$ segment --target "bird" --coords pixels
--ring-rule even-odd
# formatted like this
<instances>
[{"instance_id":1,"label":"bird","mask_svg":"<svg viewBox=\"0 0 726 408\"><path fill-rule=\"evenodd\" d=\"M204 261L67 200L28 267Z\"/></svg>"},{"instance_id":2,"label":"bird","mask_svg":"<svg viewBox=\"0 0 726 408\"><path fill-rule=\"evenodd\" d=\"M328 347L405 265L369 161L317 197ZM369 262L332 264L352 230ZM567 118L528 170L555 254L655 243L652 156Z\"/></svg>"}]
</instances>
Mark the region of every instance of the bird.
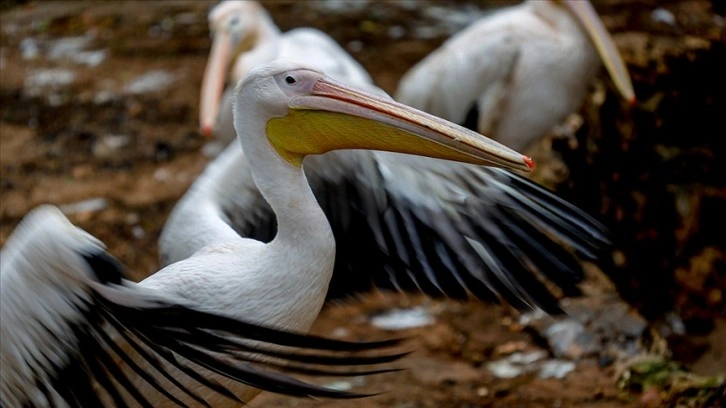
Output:
<instances>
[{"instance_id":1,"label":"bird","mask_svg":"<svg viewBox=\"0 0 726 408\"><path fill-rule=\"evenodd\" d=\"M232 127L231 88L222 96L222 90L229 70L230 83L233 87L245 74L258 65L280 58L306 63L313 63L329 76L351 85L381 92L374 87L372 79L366 70L331 37L322 31L308 27L301 27L282 33L263 6L253 0L224 0L210 10L208 18L213 41L202 84L200 100L200 123L201 133L210 138L213 134L217 140L228 142L235 139L235 133ZM218 129L215 133L215 123Z\"/></svg>"},{"instance_id":2,"label":"bird","mask_svg":"<svg viewBox=\"0 0 726 408\"><path fill-rule=\"evenodd\" d=\"M473 297L489 302L508 303L520 310L542 309L550 313L561 313L558 297L579 295L578 283L583 275L580 259L600 261L612 245L607 230L592 217L521 175L501 169L379 151L341 150L307 158L305 169L306 177L333 230L337 246L335 270L329 289L328 299L344 298L374 287L406 291L420 291L434 298L446 297L461 300ZM167 265L188 257L225 233L270 241L276 230L276 218L254 181L249 155L239 144L232 144L209 164L171 211L159 239L160 264ZM554 283L563 293L552 292L544 282Z\"/></svg>"},{"instance_id":3,"label":"bird","mask_svg":"<svg viewBox=\"0 0 726 408\"><path fill-rule=\"evenodd\" d=\"M520 4L486 15L450 38L407 71L402 77L394 94L396 100L475 130L519 151L525 151L582 104L592 79L604 64L620 94L631 105L635 103L635 95L629 74L612 39L589 1L585 0L529 0Z\"/></svg>"},{"instance_id":4,"label":"bird","mask_svg":"<svg viewBox=\"0 0 726 408\"><path fill-rule=\"evenodd\" d=\"M601 262L611 246L608 231L589 215L520 175L501 169L377 151L352 150L332 152L307 158L305 174L332 227L337 245L335 271L329 288L328 299L345 298L373 287L407 291L421 291L430 296L464 300L473 296L482 300L509 303L521 310L543 309L551 313L559 313L558 296L579 294L577 284L582 278L581 259ZM274 236L276 219L254 182L246 152L234 142L212 161L173 208L163 228L159 241L160 264L167 265L190 256L222 231L268 242ZM219 61L229 61L232 57L219 57L217 44L225 44L226 49L236 47L230 37L240 40L250 24L270 27L269 16L256 2L221 2L210 14L211 30L217 32L207 66L203 89L213 83L221 87L224 80ZM388 97L355 70L333 69L339 79ZM230 104L222 112L214 133L224 141L230 138L232 110ZM315 53L293 53L294 46L286 49L303 64L307 55L315 55L314 62L327 61L326 66L335 66L335 58L328 60ZM541 284L553 281L563 293L551 293ZM208 92L202 90L202 106Z\"/></svg>"},{"instance_id":5,"label":"bird","mask_svg":"<svg viewBox=\"0 0 726 408\"><path fill-rule=\"evenodd\" d=\"M33 214L15 231L1 251L2 371L0 378L0 397L3 406L25 406L130 405L129 398L143 406L246 404L263 388L288 394L345 397L349 395L251 369L236 359L273 365L279 360L335 364L333 358L304 356L275 347L300 345L304 348L363 350L379 347L317 340L302 336L281 336L280 332L306 334L323 305L335 258L333 233L304 176L303 158L335 149L377 149L526 171L533 166L531 159L483 136L436 117L333 80L314 67L278 59L254 69L235 87L234 125L257 187L278 217L275 238L266 243L234 234L229 225L218 225L217 235L206 235L207 244L187 258L171 264L136 284L121 280L116 263L102 252L102 245L90 235L72 226L64 216L46 207ZM112 327L146 363L143 367L117 348L107 329ZM173 395L149 373L151 369L182 392ZM229 378L222 380L209 379L199 372L200 367ZM400 356L391 353L380 360L385 363ZM343 357L338 364L355 363L357 359ZM173 366L165 372L161 359ZM362 358L362 365L378 360ZM120 371L121 362L130 370Z\"/></svg>"}]
</instances>

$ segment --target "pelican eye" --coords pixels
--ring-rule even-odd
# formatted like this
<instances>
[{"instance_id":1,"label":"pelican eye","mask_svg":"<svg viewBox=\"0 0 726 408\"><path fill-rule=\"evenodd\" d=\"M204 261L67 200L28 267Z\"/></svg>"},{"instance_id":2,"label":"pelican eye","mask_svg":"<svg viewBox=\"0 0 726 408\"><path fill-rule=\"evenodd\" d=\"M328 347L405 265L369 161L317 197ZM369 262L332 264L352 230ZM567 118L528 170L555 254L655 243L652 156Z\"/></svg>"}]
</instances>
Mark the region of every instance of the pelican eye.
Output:
<instances>
[{"instance_id":1,"label":"pelican eye","mask_svg":"<svg viewBox=\"0 0 726 408\"><path fill-rule=\"evenodd\" d=\"M286 83L291 85L296 83L297 82L295 78L293 76L289 75L285 77L285 81Z\"/></svg>"}]
</instances>

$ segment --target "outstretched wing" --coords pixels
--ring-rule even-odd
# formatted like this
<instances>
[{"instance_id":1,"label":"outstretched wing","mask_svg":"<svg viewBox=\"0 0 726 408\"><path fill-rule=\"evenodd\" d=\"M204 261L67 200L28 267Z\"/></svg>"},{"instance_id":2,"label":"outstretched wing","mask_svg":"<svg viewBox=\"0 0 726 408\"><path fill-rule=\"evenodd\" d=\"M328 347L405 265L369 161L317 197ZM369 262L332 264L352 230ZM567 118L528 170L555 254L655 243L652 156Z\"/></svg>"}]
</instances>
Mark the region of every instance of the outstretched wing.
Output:
<instances>
[{"instance_id":1,"label":"outstretched wing","mask_svg":"<svg viewBox=\"0 0 726 408\"><path fill-rule=\"evenodd\" d=\"M366 395L325 388L295 379L281 370L312 375L365 375L386 372L392 369L378 366L399 359L404 353L371 354L365 352L397 345L397 340L363 343L346 342L270 329L205 311L124 279L121 265L104 251L99 241L74 226L54 207L44 206L30 213L12 235L2 251L1 295L2 373L0 377L0 400L3 406L122 406L137 405L151 407L170 402L180 406L209 406L220 398L243 403L260 389L293 396L352 398ZM251 387L240 393L239 384Z\"/></svg>"},{"instance_id":2,"label":"outstretched wing","mask_svg":"<svg viewBox=\"0 0 726 408\"><path fill-rule=\"evenodd\" d=\"M610 247L607 232L597 221L532 181L503 170L398 154L366 151L338 151L307 158L304 165L306 176L333 229L337 243L335 268L328 297L335 298L363 291L373 286L406 290L420 290L431 296L461 299L473 296L486 301L505 301L520 309L540 308L551 313L559 313L558 296L578 294L577 284L582 278L580 259L603 261L601 257ZM274 214L255 187L240 148L233 144L199 179L174 210L162 234L160 249L167 264L189 256L204 245L214 244L223 231L265 241L272 239L276 228ZM211 218L197 213L216 211L214 234L204 234L209 225L194 225L197 219L209 223ZM215 174L227 167L233 165L235 177L221 182Z\"/></svg>"},{"instance_id":3,"label":"outstretched wing","mask_svg":"<svg viewBox=\"0 0 726 408\"><path fill-rule=\"evenodd\" d=\"M331 295L336 296L374 285L404 290L417 289L431 296L463 299L473 295L485 301L504 300L519 309L540 308L551 313L560 312L557 296L552 290L556 285L564 295L578 294L577 283L583 278L579 258L598 260L610 246L607 232L599 223L570 204L525 178L504 170L390 153L349 151L333 153L310 159L305 164L306 173L316 195L333 227L337 242L336 270L331 283Z\"/></svg>"}]
</instances>

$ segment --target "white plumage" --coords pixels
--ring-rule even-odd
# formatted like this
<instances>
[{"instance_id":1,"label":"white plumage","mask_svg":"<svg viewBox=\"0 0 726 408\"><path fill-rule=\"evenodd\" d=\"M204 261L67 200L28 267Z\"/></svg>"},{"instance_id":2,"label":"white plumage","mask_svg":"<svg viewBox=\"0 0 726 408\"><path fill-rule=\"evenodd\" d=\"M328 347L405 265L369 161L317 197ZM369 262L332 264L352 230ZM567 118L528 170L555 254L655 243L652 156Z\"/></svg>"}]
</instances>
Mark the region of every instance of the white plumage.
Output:
<instances>
[{"instance_id":1,"label":"white plumage","mask_svg":"<svg viewBox=\"0 0 726 408\"><path fill-rule=\"evenodd\" d=\"M629 76L612 40L588 0L530 0L521 4L487 15L455 35L409 70L402 78L395 96L396 100L474 129L518 150L523 150L578 108L584 99L589 84L604 62L618 89L626 100L633 102L635 97Z\"/></svg>"}]
</instances>

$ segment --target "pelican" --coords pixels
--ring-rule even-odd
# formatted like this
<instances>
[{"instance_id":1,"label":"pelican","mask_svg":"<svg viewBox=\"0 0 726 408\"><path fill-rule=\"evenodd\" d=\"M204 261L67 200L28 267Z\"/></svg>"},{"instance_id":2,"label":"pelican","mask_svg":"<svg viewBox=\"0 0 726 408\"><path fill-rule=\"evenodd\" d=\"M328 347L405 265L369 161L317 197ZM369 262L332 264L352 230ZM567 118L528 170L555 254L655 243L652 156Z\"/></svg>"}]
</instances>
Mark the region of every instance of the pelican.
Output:
<instances>
[{"instance_id":1,"label":"pelican","mask_svg":"<svg viewBox=\"0 0 726 408\"><path fill-rule=\"evenodd\" d=\"M200 120L201 132L209 137L214 133L219 140L230 141L234 139L235 133L232 127L231 100L227 91L222 99L222 91L229 66L233 65L230 74L231 84L236 84L245 74L258 65L282 58L303 63L313 63L327 75L351 85L372 90L372 79L363 67L334 40L326 34L313 28L298 28L282 33L264 8L257 1L225 0L216 5L209 13L210 30L213 36L213 42L203 81L200 100ZM220 101L223 107L220 112Z\"/></svg>"},{"instance_id":2,"label":"pelican","mask_svg":"<svg viewBox=\"0 0 726 408\"><path fill-rule=\"evenodd\" d=\"M332 227L337 243L336 269L331 286L330 298L346 295L371 285L406 290L421 290L430 296L466 299L472 293L478 298L489 301L501 298L521 309L542 308L552 313L559 312L558 302L541 284L543 275L571 295L578 293L575 285L582 273L579 262L565 247L588 259L598 259L603 249L609 246L606 232L596 221L556 196L515 174L499 169L383 152L357 150L332 152L306 160L306 176ZM167 265L188 257L217 238L220 230L269 242L275 231L275 217L253 180L248 159L239 144L233 143L207 167L172 211L159 239L161 265ZM380 93L356 63L342 65L351 69L340 69L336 62L353 60L333 42L338 52L316 52L287 40L296 30L292 30L281 37L268 15L257 3L225 1L210 12L210 23L215 38L202 86L202 127L214 121L204 119L216 110L204 111L219 94L224 81L223 67L233 59L231 51L247 33L259 31L257 46L251 52L239 55L240 61L262 60L276 54L265 50L269 42L286 43L285 52L302 62L324 62L340 80ZM230 105L222 110L215 132L223 141L230 138L232 110ZM231 77L241 75L252 63L236 63Z\"/></svg>"},{"instance_id":3,"label":"pelican","mask_svg":"<svg viewBox=\"0 0 726 408\"><path fill-rule=\"evenodd\" d=\"M451 38L409 70L402 78L395 94L396 100L478 131L491 137L516 150L523 151L579 107L585 97L589 83L599 70L602 61L621 95L632 104L636 100L629 75L613 41L588 0L570 0L552 1L530 0L523 3L484 17Z\"/></svg>"},{"instance_id":4,"label":"pelican","mask_svg":"<svg viewBox=\"0 0 726 408\"><path fill-rule=\"evenodd\" d=\"M215 230L186 231L203 236L208 242L189 257L167 266L136 285L120 281L114 264L99 254L100 242L65 223L61 217L34 217L9 241L2 254L2 373L0 387L3 406L76 406L99 402L125 406L130 398L147 407L205 402L212 405L249 402L263 388L303 395L322 394L321 390L271 376L246 375L246 366L223 363L213 353L232 354L239 350L248 352L253 362L273 357L296 361L327 362L324 358L298 356L275 347L246 348L263 341L274 344L275 332L262 337L249 335L250 342L239 343L229 336L244 337L261 325L289 332L307 333L322 307L333 270L336 249L333 233L306 180L302 166L305 156L337 149L377 149L526 171L533 166L531 159L467 129L387 99L343 85L314 68L283 60L257 67L238 83L234 93L234 124L257 188L277 216L276 236L267 243L237 235L230 226L207 216ZM156 358L140 345L134 350L153 366L144 368L117 350L107 333L97 327L104 320L127 341L149 345L161 358ZM173 396L165 386L149 376L148 370L159 369L162 357L176 368L162 377L184 392ZM222 376L233 376L232 381L206 380L195 368L179 361L181 356ZM118 371L123 362L136 374L131 379ZM252 323L249 327L234 329L234 323L221 317ZM295 345L295 339L288 338L284 345ZM145 397L150 392L160 400ZM187 375L179 379L178 370ZM327 390L333 397L341 394Z\"/></svg>"},{"instance_id":5,"label":"pelican","mask_svg":"<svg viewBox=\"0 0 726 408\"><path fill-rule=\"evenodd\" d=\"M596 260L609 245L606 231L596 221L566 202L518 175L499 169L386 152L357 150L332 152L306 160L306 176L333 229L337 244L336 265L329 296L333 298L353 293L370 285L405 290L420 290L431 296L465 299L471 294L488 301L503 299L520 309L541 308L552 313L560 312L557 300L541 284L542 280L551 280L569 296L577 293L576 283L582 274L579 262L566 248L587 259ZM220 231L269 241L275 233L275 217L253 180L248 159L239 144L233 143L207 167L172 211L159 239L161 265L167 265L188 257L202 247L216 240ZM210 14L211 28L217 32L203 83L202 107L208 102L205 96L220 94L205 91L212 84L221 88L224 76L220 70L221 62L230 60L226 51L219 56L218 47L231 50L244 33L256 30L244 28L256 23L277 34L266 12L256 2L221 2ZM358 69L333 69L339 79L381 94ZM231 104L223 110L215 132L219 135L231 129ZM312 56L332 67L350 57L343 52L326 54L341 57L328 59L312 51ZM293 45L286 52L304 61L307 52L296 53Z\"/></svg>"}]
</instances>

